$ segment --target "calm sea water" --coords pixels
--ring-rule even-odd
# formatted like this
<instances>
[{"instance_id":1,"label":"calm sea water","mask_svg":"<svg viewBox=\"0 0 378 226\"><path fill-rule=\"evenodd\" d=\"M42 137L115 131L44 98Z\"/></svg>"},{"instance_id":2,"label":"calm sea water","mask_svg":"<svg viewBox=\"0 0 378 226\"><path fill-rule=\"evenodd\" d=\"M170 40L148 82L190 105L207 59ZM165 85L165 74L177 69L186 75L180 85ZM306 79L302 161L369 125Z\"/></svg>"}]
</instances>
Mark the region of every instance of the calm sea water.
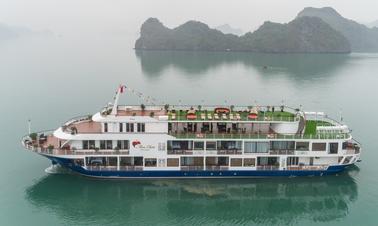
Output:
<instances>
[{"instance_id":1,"label":"calm sea water","mask_svg":"<svg viewBox=\"0 0 378 226\"><path fill-rule=\"evenodd\" d=\"M0 101L1 105L0 130L1 163L0 168L0 225L123 225L127 223L131 225L153 224L158 225L200 225L261 224L317 225L324 223L328 225L376 225L378 209L378 159L376 139L377 118L378 54L326 55L278 55L235 53L141 52L132 51L132 43L122 36L88 38L60 37L19 39L0 43ZM19 140L27 131L27 119L32 118L32 130L39 130L56 128L69 118L95 112L112 99L115 89L120 82L164 102L198 104L278 104L283 103L296 107L302 105L307 111L324 111L337 118L341 116L353 130L353 134L363 145L362 163L340 175L317 178L280 178L272 179L115 181L96 180L73 175L47 175L44 171L50 164L46 159L23 150ZM121 101L125 103L139 104L140 100L127 94Z\"/></svg>"}]
</instances>

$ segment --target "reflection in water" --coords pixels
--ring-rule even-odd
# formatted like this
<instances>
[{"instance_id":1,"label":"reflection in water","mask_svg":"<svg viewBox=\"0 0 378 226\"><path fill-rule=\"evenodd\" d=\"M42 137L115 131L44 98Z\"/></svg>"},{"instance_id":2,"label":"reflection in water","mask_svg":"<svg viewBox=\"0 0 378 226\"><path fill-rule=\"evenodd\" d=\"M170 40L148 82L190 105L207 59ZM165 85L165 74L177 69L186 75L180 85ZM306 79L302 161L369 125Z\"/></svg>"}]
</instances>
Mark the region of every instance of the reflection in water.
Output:
<instances>
[{"instance_id":1,"label":"reflection in water","mask_svg":"<svg viewBox=\"0 0 378 226\"><path fill-rule=\"evenodd\" d=\"M143 73L150 76L157 76L163 73L164 70L172 66L181 70L189 74L197 74L204 73L211 69L228 64L236 64L240 63L248 67L253 67L262 74L270 74L283 73L288 75L301 76L305 76L324 75L336 69L346 62L351 56L347 54L272 54L250 53L220 52L198 52L176 51L135 51L137 57L140 61Z\"/></svg>"},{"instance_id":2,"label":"reflection in water","mask_svg":"<svg viewBox=\"0 0 378 226\"><path fill-rule=\"evenodd\" d=\"M345 217L348 213L349 205L357 200L358 194L358 186L349 174L356 173L356 168L337 176L305 178L240 179L222 180L179 180L125 181L99 180L84 178L73 175L53 175L45 177L26 190L26 198L35 206L39 208L52 211L67 221L67 223L78 222L100 225L111 222L127 222L131 224L163 223L174 216L177 220L190 224L210 223L219 224L257 223L266 224L282 224L297 223L302 220L310 220L316 222L329 222Z\"/></svg>"}]
</instances>

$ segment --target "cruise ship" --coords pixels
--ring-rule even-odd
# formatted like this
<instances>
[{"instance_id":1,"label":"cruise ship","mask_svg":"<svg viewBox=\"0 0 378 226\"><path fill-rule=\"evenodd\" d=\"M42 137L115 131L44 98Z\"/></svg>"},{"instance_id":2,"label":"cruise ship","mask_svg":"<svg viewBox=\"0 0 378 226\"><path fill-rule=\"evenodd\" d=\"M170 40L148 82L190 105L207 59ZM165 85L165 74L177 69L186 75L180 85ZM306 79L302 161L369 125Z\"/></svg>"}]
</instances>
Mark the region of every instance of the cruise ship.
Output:
<instances>
[{"instance_id":1,"label":"cruise ship","mask_svg":"<svg viewBox=\"0 0 378 226\"><path fill-rule=\"evenodd\" d=\"M114 100L97 113L87 116L73 118L55 130L30 133L22 138L22 145L29 151L34 152L51 160L54 167L61 167L84 176L103 178L226 178L316 176L322 176L340 173L347 167L360 161L361 145L352 137L350 129L342 122L332 119L322 112L306 112L299 108L292 108L284 105L278 106L231 106L219 105L215 106L157 105L118 105L121 93L135 90L122 85L117 89Z\"/></svg>"}]
</instances>

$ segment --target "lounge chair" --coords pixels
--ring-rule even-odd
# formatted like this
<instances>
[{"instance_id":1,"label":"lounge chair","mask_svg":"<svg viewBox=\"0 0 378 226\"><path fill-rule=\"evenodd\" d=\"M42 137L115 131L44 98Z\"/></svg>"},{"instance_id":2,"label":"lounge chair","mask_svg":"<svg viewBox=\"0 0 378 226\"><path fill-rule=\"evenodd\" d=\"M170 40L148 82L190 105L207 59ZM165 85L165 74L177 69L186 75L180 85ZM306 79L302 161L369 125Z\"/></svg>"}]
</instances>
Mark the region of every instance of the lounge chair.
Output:
<instances>
[{"instance_id":1,"label":"lounge chair","mask_svg":"<svg viewBox=\"0 0 378 226\"><path fill-rule=\"evenodd\" d=\"M228 119L226 114L222 114L222 119L227 120Z\"/></svg>"},{"instance_id":2,"label":"lounge chair","mask_svg":"<svg viewBox=\"0 0 378 226\"><path fill-rule=\"evenodd\" d=\"M236 114L236 119L238 120L242 119L241 118L239 113Z\"/></svg>"},{"instance_id":3,"label":"lounge chair","mask_svg":"<svg viewBox=\"0 0 378 226\"><path fill-rule=\"evenodd\" d=\"M204 120L206 119L206 117L205 113L201 113L201 119Z\"/></svg>"},{"instance_id":4,"label":"lounge chair","mask_svg":"<svg viewBox=\"0 0 378 226\"><path fill-rule=\"evenodd\" d=\"M219 116L216 112L214 115L215 120L219 120Z\"/></svg>"},{"instance_id":5,"label":"lounge chair","mask_svg":"<svg viewBox=\"0 0 378 226\"><path fill-rule=\"evenodd\" d=\"M176 115L177 114L173 113L171 115L171 120L175 120L176 119Z\"/></svg>"},{"instance_id":6,"label":"lounge chair","mask_svg":"<svg viewBox=\"0 0 378 226\"><path fill-rule=\"evenodd\" d=\"M208 118L208 119L212 120L212 116L209 112L207 116Z\"/></svg>"},{"instance_id":7,"label":"lounge chair","mask_svg":"<svg viewBox=\"0 0 378 226\"><path fill-rule=\"evenodd\" d=\"M231 112L229 116L230 120L234 120L234 116Z\"/></svg>"}]
</instances>

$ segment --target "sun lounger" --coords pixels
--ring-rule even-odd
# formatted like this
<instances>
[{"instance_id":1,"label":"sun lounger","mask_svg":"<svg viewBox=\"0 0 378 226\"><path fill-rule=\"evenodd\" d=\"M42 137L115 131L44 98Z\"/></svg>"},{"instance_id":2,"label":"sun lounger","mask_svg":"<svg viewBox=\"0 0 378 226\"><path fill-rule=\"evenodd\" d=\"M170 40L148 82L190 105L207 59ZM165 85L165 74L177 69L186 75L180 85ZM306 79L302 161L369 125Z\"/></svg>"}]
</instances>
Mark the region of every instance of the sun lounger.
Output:
<instances>
[{"instance_id":1,"label":"sun lounger","mask_svg":"<svg viewBox=\"0 0 378 226\"><path fill-rule=\"evenodd\" d=\"M229 116L230 120L234 120L234 116L231 112Z\"/></svg>"},{"instance_id":2,"label":"sun lounger","mask_svg":"<svg viewBox=\"0 0 378 226\"><path fill-rule=\"evenodd\" d=\"M208 118L209 119L211 120L212 118L212 116L209 112L207 116Z\"/></svg>"},{"instance_id":3,"label":"sun lounger","mask_svg":"<svg viewBox=\"0 0 378 226\"><path fill-rule=\"evenodd\" d=\"M203 113L201 113L201 119L204 120L206 119L206 115Z\"/></svg>"},{"instance_id":4,"label":"sun lounger","mask_svg":"<svg viewBox=\"0 0 378 226\"><path fill-rule=\"evenodd\" d=\"M236 119L238 120L242 119L241 118L239 113L236 114Z\"/></svg>"},{"instance_id":5,"label":"sun lounger","mask_svg":"<svg viewBox=\"0 0 378 226\"><path fill-rule=\"evenodd\" d=\"M222 118L223 120L227 120L228 119L226 114L222 114Z\"/></svg>"},{"instance_id":6,"label":"sun lounger","mask_svg":"<svg viewBox=\"0 0 378 226\"><path fill-rule=\"evenodd\" d=\"M174 113L171 114L171 119L174 120L176 119L176 114Z\"/></svg>"}]
</instances>

